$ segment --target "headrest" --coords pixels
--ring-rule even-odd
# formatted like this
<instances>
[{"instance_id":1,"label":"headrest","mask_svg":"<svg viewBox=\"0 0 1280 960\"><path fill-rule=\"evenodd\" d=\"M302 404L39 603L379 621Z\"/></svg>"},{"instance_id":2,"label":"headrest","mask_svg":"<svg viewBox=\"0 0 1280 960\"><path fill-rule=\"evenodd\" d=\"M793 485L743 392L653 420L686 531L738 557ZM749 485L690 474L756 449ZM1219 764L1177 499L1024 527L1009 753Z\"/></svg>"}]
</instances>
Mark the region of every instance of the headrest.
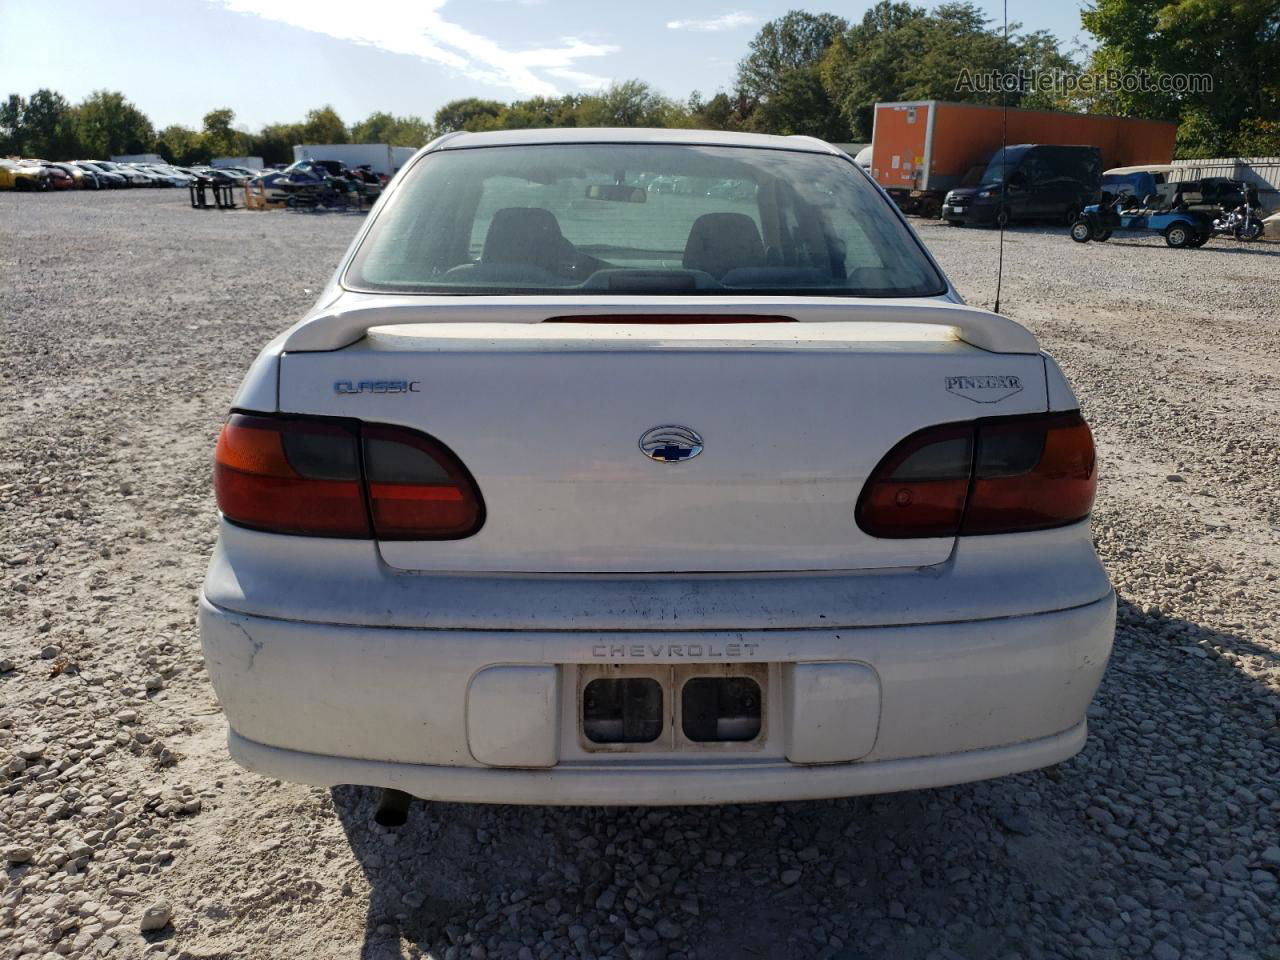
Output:
<instances>
[{"instance_id":1,"label":"headrest","mask_svg":"<svg viewBox=\"0 0 1280 960\"><path fill-rule=\"evenodd\" d=\"M739 213L708 213L697 218L690 231L683 257L684 269L704 271L719 279L732 269L765 265L765 251L759 230L751 217Z\"/></svg>"},{"instance_id":2,"label":"headrest","mask_svg":"<svg viewBox=\"0 0 1280 960\"><path fill-rule=\"evenodd\" d=\"M557 219L550 211L539 208L515 207L500 209L494 214L487 231L481 261L487 263L527 264L552 269L561 257L564 240Z\"/></svg>"}]
</instances>

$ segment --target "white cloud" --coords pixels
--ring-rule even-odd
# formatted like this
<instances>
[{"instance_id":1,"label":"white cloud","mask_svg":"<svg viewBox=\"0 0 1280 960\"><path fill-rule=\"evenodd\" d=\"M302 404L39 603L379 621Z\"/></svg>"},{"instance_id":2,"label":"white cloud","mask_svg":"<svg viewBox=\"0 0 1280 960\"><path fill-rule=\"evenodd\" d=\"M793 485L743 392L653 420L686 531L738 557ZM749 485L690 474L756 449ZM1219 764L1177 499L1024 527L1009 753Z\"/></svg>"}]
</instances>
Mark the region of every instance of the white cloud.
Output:
<instances>
[{"instance_id":1,"label":"white cloud","mask_svg":"<svg viewBox=\"0 0 1280 960\"><path fill-rule=\"evenodd\" d=\"M545 72L550 75L568 81L582 89L599 89L609 86L613 78L566 68L547 68Z\"/></svg>"},{"instance_id":2,"label":"white cloud","mask_svg":"<svg viewBox=\"0 0 1280 960\"><path fill-rule=\"evenodd\" d=\"M717 32L731 30L754 25L759 22L759 17L746 12L732 12L717 17L705 19L689 19L668 21L666 25L668 29L701 32Z\"/></svg>"},{"instance_id":3,"label":"white cloud","mask_svg":"<svg viewBox=\"0 0 1280 960\"><path fill-rule=\"evenodd\" d=\"M561 38L559 46L509 51L495 41L448 20L441 12L448 0L404 0L380 5L376 12L354 10L349 0L212 0L231 10L395 53L414 56L454 69L476 80L512 90L523 96L554 96L561 90L539 72L583 86L599 86L608 79L572 69L580 59L605 56L619 50L614 46L589 43L572 37Z\"/></svg>"}]
</instances>

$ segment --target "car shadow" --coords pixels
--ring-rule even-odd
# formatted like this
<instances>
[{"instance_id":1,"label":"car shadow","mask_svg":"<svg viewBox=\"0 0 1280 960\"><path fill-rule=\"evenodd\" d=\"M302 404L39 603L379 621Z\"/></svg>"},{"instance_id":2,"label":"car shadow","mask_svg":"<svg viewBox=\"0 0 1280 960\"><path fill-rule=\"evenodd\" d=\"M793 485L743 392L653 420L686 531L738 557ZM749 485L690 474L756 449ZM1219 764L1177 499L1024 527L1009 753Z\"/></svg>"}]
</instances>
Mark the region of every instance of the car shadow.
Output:
<instances>
[{"instance_id":1,"label":"car shadow","mask_svg":"<svg viewBox=\"0 0 1280 960\"><path fill-rule=\"evenodd\" d=\"M1264 238L1252 242L1236 241L1224 237L1214 236L1202 249L1220 252L1230 252L1245 255L1280 256L1280 241ZM1134 232L1127 234L1117 234L1104 242L1109 246L1143 248L1151 246L1164 246L1162 235L1158 231ZM1049 224L1020 223L1005 227L1005 236L1030 235L1055 236L1070 240L1067 225ZM943 221L908 217L914 226L940 227L945 225ZM996 234L996 227L989 225L967 225L960 229L983 230ZM1136 242L1141 238L1148 242Z\"/></svg>"},{"instance_id":2,"label":"car shadow","mask_svg":"<svg viewBox=\"0 0 1280 960\"><path fill-rule=\"evenodd\" d=\"M1227 241L1225 245L1216 245L1212 239L1203 249L1228 252L1238 255L1258 255L1274 257L1280 255L1280 245L1273 241L1253 241L1252 243ZM1269 245L1272 249L1266 249L1265 245Z\"/></svg>"},{"instance_id":3,"label":"car shadow","mask_svg":"<svg viewBox=\"0 0 1280 960\"><path fill-rule=\"evenodd\" d=\"M1067 236L1068 223L1046 223L1020 222L1006 226L1004 231L1007 236L1023 234L1036 235L1056 235ZM964 224L958 227L948 227L951 230L963 230L982 231L995 236L999 229L993 224ZM940 220L928 220L912 217L908 219L913 226L947 227L947 222Z\"/></svg>"},{"instance_id":4,"label":"car shadow","mask_svg":"<svg viewBox=\"0 0 1280 960\"><path fill-rule=\"evenodd\" d=\"M377 790L343 786L332 791L338 816L371 887L363 960L426 954L436 957L602 956L802 958L1036 956L1069 943L1092 944L1094 957L1149 956L1151 931L1129 923L1130 910L1183 911L1207 925L1224 923L1245 893L1220 879L1187 885L1188 870L1253 855L1250 798L1275 787L1280 770L1258 763L1250 743L1276 741L1277 694L1236 667L1221 651L1274 664L1275 652L1244 637L1144 612L1122 601L1114 657L1090 713L1091 735L1084 753L1053 768L958 787L818 802L675 808L575 808L415 803L406 826L390 831L373 824ZM1187 762L1187 744L1210 745Z\"/></svg>"},{"instance_id":5,"label":"car shadow","mask_svg":"<svg viewBox=\"0 0 1280 960\"><path fill-rule=\"evenodd\" d=\"M1273 249L1263 249L1258 246L1226 240L1218 242L1212 239L1198 250L1219 253L1229 253L1233 255L1245 255L1280 256L1280 245ZM1158 233L1150 233L1145 243L1135 241L1141 234L1135 235L1135 239L1120 239L1115 236L1106 241L1106 245L1142 249L1166 246Z\"/></svg>"}]
</instances>

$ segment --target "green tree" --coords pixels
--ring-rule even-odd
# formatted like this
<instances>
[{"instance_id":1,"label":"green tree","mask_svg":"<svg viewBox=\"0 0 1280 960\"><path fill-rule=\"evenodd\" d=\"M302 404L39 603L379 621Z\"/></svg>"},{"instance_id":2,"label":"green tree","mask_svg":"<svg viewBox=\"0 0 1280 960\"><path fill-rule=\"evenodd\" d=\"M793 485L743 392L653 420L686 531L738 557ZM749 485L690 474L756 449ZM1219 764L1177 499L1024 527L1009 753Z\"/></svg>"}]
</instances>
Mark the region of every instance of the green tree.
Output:
<instances>
[{"instance_id":1,"label":"green tree","mask_svg":"<svg viewBox=\"0 0 1280 960\"><path fill-rule=\"evenodd\" d=\"M1201 73L1212 78L1211 89L1176 92L1153 90L1109 90L1089 104L1092 110L1142 116L1181 118L1178 152L1190 155L1231 154L1250 141L1256 122L1264 124L1280 120L1280 5L1273 0L1098 0L1082 13L1082 23L1100 41L1090 64L1096 70L1114 69L1124 73L1145 73L1155 78Z\"/></svg>"},{"instance_id":2,"label":"green tree","mask_svg":"<svg viewBox=\"0 0 1280 960\"><path fill-rule=\"evenodd\" d=\"M602 127L658 127L683 126L687 124L687 113L680 106L655 91L644 81L634 79L611 85L599 94L584 96L577 112L579 126Z\"/></svg>"},{"instance_id":3,"label":"green tree","mask_svg":"<svg viewBox=\"0 0 1280 960\"><path fill-rule=\"evenodd\" d=\"M723 92L718 92L709 101L704 101L698 92L694 91L688 99L686 109L690 118L690 126L699 129L722 130L734 130L742 128L749 112L746 99L741 96L731 97Z\"/></svg>"},{"instance_id":4,"label":"green tree","mask_svg":"<svg viewBox=\"0 0 1280 960\"><path fill-rule=\"evenodd\" d=\"M39 89L28 98L22 113L20 131L23 152L29 156L50 160L75 159L81 149L75 130L72 107L61 94L47 89Z\"/></svg>"},{"instance_id":5,"label":"green tree","mask_svg":"<svg viewBox=\"0 0 1280 960\"><path fill-rule=\"evenodd\" d=\"M463 130L483 129L485 124L499 117L506 107L499 101L481 99L472 97L451 101L440 108L435 115L434 124L437 133L441 134Z\"/></svg>"},{"instance_id":6,"label":"green tree","mask_svg":"<svg viewBox=\"0 0 1280 960\"><path fill-rule=\"evenodd\" d=\"M749 44L749 54L738 64L737 89L756 101L765 99L777 90L790 72L818 64L833 40L847 29L847 22L841 17L831 13L813 14L797 10L793 10L763 26Z\"/></svg>"},{"instance_id":7,"label":"green tree","mask_svg":"<svg viewBox=\"0 0 1280 960\"><path fill-rule=\"evenodd\" d=\"M200 136L200 152L209 159L216 157L237 157L247 155L251 140L248 134L232 127L235 117L234 111L228 108L220 108L211 111L204 116L202 132Z\"/></svg>"},{"instance_id":8,"label":"green tree","mask_svg":"<svg viewBox=\"0 0 1280 960\"><path fill-rule=\"evenodd\" d=\"M436 134L430 122L416 115L411 115L396 118L396 127L386 142L393 146L411 147L420 148L435 138Z\"/></svg>"},{"instance_id":9,"label":"green tree","mask_svg":"<svg viewBox=\"0 0 1280 960\"><path fill-rule=\"evenodd\" d=\"M73 125L84 152L92 158L102 158L114 155L150 152L154 146L155 134L150 120L120 92L101 90L91 94L76 107Z\"/></svg>"},{"instance_id":10,"label":"green tree","mask_svg":"<svg viewBox=\"0 0 1280 960\"><path fill-rule=\"evenodd\" d=\"M1010 38L1016 60L1022 69L1044 74L1057 69L1065 73L1079 73L1086 69L1084 65L1062 50L1056 37L1046 31L1038 31ZM1022 108L1043 109L1071 112L1085 112L1088 100L1078 93L1062 90L1032 90L1021 94L1017 99L1017 105Z\"/></svg>"},{"instance_id":11,"label":"green tree","mask_svg":"<svg viewBox=\"0 0 1280 960\"><path fill-rule=\"evenodd\" d=\"M19 94L10 94L0 105L0 157L20 154L22 150L22 125L26 102Z\"/></svg>"},{"instance_id":12,"label":"green tree","mask_svg":"<svg viewBox=\"0 0 1280 960\"><path fill-rule=\"evenodd\" d=\"M515 102L504 108L494 120L495 128L518 129L577 126L583 97L571 94L558 97L536 97L528 100Z\"/></svg>"},{"instance_id":13,"label":"green tree","mask_svg":"<svg viewBox=\"0 0 1280 960\"><path fill-rule=\"evenodd\" d=\"M75 110L61 94L47 89L39 89L28 98L12 93L0 105L0 156L17 155L52 160L76 159L82 151L76 128Z\"/></svg>"},{"instance_id":14,"label":"green tree","mask_svg":"<svg viewBox=\"0 0 1280 960\"><path fill-rule=\"evenodd\" d=\"M420 117L415 116L397 117L389 113L380 111L372 114L363 121L353 126L350 134L352 142L361 143L384 143L394 146L421 147L431 140L434 135L431 125Z\"/></svg>"},{"instance_id":15,"label":"green tree","mask_svg":"<svg viewBox=\"0 0 1280 960\"><path fill-rule=\"evenodd\" d=\"M747 126L754 131L781 135L800 135L815 136L832 142L847 142L850 137L849 126L832 102L824 87L818 65L811 65L790 70L783 74L773 92L752 112Z\"/></svg>"},{"instance_id":16,"label":"green tree","mask_svg":"<svg viewBox=\"0 0 1280 960\"><path fill-rule=\"evenodd\" d=\"M1280 156L1280 119L1265 119L1255 117L1244 120L1234 142L1234 155L1255 157L1264 156Z\"/></svg>"},{"instance_id":17,"label":"green tree","mask_svg":"<svg viewBox=\"0 0 1280 960\"><path fill-rule=\"evenodd\" d=\"M202 145L201 134L182 125L171 125L158 132L156 140L155 151L171 163L183 166L189 166L211 158Z\"/></svg>"},{"instance_id":18,"label":"green tree","mask_svg":"<svg viewBox=\"0 0 1280 960\"><path fill-rule=\"evenodd\" d=\"M902 99L940 99L995 103L1002 102L1002 93L957 89L962 68L974 75L1009 69L1016 71L1021 65L1015 40L1020 24L1010 24L1010 41L1006 44L1002 29L995 28L983 12L969 2L943 3L927 15L914 18L906 28L900 42L918 44L917 55L908 59L901 77L903 88ZM1016 96L1005 95L1011 105L1017 105Z\"/></svg>"},{"instance_id":19,"label":"green tree","mask_svg":"<svg viewBox=\"0 0 1280 960\"><path fill-rule=\"evenodd\" d=\"M319 108L308 111L302 126L303 143L315 144L336 144L348 142L347 128L333 107L327 104Z\"/></svg>"},{"instance_id":20,"label":"green tree","mask_svg":"<svg viewBox=\"0 0 1280 960\"><path fill-rule=\"evenodd\" d=\"M254 137L250 149L251 155L258 156L268 165L293 163L293 146L305 143L303 124L285 124L277 123L264 126L259 134Z\"/></svg>"},{"instance_id":21,"label":"green tree","mask_svg":"<svg viewBox=\"0 0 1280 960\"><path fill-rule=\"evenodd\" d=\"M824 56L820 69L825 88L833 102L859 139L870 139L873 103L903 99L907 83L906 72L913 57L920 55L925 30L926 8L882 0L866 13L861 21L835 40Z\"/></svg>"},{"instance_id":22,"label":"green tree","mask_svg":"<svg viewBox=\"0 0 1280 960\"><path fill-rule=\"evenodd\" d=\"M994 72L1076 70L1071 58L1061 52L1056 37L1046 32L1020 33L1021 24L1011 23L1008 41L976 5L966 2L943 3L932 11L906 3L881 0L861 21L832 43L821 63L820 72L825 90L858 139L870 139L875 102L930 99L1061 109L1081 109L1079 104L1053 91L999 92L974 83L967 89L960 85L963 70L973 79Z\"/></svg>"}]
</instances>

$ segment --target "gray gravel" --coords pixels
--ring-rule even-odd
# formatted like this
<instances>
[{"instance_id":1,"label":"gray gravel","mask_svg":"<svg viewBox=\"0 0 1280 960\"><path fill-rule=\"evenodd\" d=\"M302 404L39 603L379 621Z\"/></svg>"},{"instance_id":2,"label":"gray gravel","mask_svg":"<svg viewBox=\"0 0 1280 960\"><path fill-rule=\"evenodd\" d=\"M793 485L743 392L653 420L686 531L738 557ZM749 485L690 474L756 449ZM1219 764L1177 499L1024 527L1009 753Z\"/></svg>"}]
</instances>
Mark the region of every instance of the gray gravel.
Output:
<instances>
[{"instance_id":1,"label":"gray gravel","mask_svg":"<svg viewBox=\"0 0 1280 960\"><path fill-rule=\"evenodd\" d=\"M1122 597L1116 655L1094 708L1087 751L1052 770L948 789L827 802L709 808L599 810L418 804L399 832L372 826L374 791L283 786L237 770L225 756L225 728L198 658L193 601L214 537L208 463L215 433L237 383L258 347L309 304L360 221L349 215L193 212L176 191L0 197L0 813L0 956L133 957L692 957L1280 959L1280 698L1280 246L1213 242L1201 251L1173 251L1148 240L1076 246L1057 230L1022 228L1007 236L1004 309L1036 331L1073 378L1099 441L1104 479L1094 525L1099 548ZM923 225L920 231L972 303L991 303L995 233Z\"/></svg>"}]
</instances>

